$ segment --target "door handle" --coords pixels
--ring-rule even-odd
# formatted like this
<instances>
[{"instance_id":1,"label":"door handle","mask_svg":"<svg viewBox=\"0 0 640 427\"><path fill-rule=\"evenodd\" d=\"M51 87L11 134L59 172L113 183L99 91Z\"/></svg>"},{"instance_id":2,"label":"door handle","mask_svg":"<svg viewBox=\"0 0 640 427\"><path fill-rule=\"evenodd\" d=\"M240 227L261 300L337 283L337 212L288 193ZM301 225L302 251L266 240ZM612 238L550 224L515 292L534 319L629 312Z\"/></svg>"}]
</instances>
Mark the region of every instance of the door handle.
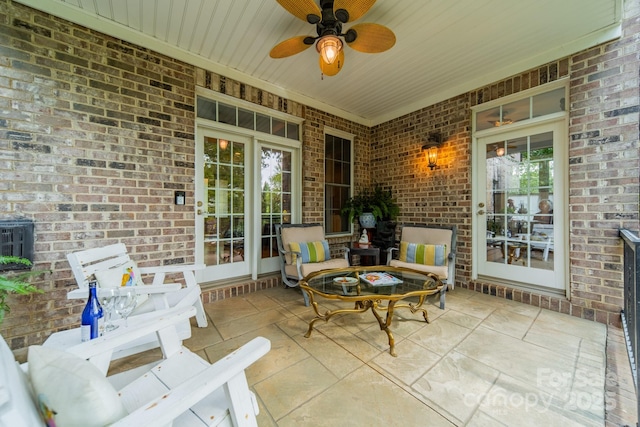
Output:
<instances>
[{"instance_id":1,"label":"door handle","mask_svg":"<svg viewBox=\"0 0 640 427\"><path fill-rule=\"evenodd\" d=\"M476 213L479 215L484 215L485 213L485 211L484 210L480 210Z\"/></svg>"}]
</instances>

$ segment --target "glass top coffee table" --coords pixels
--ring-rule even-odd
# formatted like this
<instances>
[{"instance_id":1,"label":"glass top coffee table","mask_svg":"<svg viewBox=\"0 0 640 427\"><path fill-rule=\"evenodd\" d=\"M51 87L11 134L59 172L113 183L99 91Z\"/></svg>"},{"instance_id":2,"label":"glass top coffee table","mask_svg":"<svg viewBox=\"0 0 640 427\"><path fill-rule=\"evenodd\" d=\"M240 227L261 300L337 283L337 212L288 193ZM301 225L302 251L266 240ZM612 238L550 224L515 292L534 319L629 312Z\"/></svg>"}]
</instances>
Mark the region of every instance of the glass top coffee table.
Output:
<instances>
[{"instance_id":1,"label":"glass top coffee table","mask_svg":"<svg viewBox=\"0 0 640 427\"><path fill-rule=\"evenodd\" d=\"M310 337L314 324L319 320L327 321L336 314L353 313L362 313L370 309L380 325L381 330L385 331L388 337L391 355L396 356L394 338L390 328L394 310L398 308L407 308L413 313L420 311L425 321L429 322L427 311L422 305L427 296L440 292L443 285L437 275L404 268L381 266L356 266L347 268L326 270L310 274L300 282L300 286L309 296L309 300L316 314L315 318L310 321L308 330L304 337ZM355 303L353 308L343 308L321 312L315 296L336 300ZM380 312L386 312L384 319Z\"/></svg>"}]
</instances>

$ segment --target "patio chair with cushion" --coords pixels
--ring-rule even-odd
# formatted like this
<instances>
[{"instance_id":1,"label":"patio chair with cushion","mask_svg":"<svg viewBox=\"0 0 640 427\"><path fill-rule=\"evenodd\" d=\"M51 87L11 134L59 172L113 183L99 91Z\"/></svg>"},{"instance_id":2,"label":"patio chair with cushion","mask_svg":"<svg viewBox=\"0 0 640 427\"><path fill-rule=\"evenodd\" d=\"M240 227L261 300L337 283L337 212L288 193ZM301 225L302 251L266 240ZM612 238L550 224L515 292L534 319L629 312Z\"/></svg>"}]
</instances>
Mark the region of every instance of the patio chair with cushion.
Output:
<instances>
[{"instance_id":1,"label":"patio chair with cushion","mask_svg":"<svg viewBox=\"0 0 640 427\"><path fill-rule=\"evenodd\" d=\"M430 272L438 275L444 285L440 295L440 308L444 310L446 290L455 288L455 266L457 230L456 226L446 226L415 224L408 224L401 227L400 236L397 246L389 249L388 254L387 265L397 267L403 267L426 272Z\"/></svg>"},{"instance_id":2,"label":"patio chair with cushion","mask_svg":"<svg viewBox=\"0 0 640 427\"><path fill-rule=\"evenodd\" d=\"M257 337L224 358L212 364L183 346L176 333L175 326L195 315L194 307L180 307L141 315L139 321L98 338L63 350L54 349L43 346L30 346L28 354L28 364L18 365L5 341L0 336L0 426L137 426L257 426L256 416L258 409L256 398L248 387L245 370L270 350L270 342L266 338ZM107 377L112 352L117 347L149 334L156 334L161 341L162 357L148 365L132 368Z\"/></svg>"},{"instance_id":3,"label":"patio chair with cushion","mask_svg":"<svg viewBox=\"0 0 640 427\"><path fill-rule=\"evenodd\" d=\"M276 226L276 235L278 250L280 255L282 280L289 287L298 287L298 282L311 273L327 269L344 268L349 266L348 257L349 249L345 247L343 257L339 258L331 258L330 249L324 234L324 230L321 224L282 224ZM309 296L303 291L305 305L309 306Z\"/></svg>"},{"instance_id":4,"label":"patio chair with cushion","mask_svg":"<svg viewBox=\"0 0 640 427\"><path fill-rule=\"evenodd\" d=\"M69 253L67 258L79 289L68 292L67 297L71 299L88 299L89 280L95 278L99 288L128 286L138 294L138 303L131 315L134 323L134 317L143 313L175 307L195 306L196 310L196 319L198 327L206 327L208 322L201 298L201 290L196 281L194 271L206 267L202 265L179 265L140 267L131 259L124 244L120 243ZM122 357L157 347L159 341L152 335L135 347L116 352L115 357ZM191 335L190 322L185 322L179 329L180 339L188 339ZM183 277L184 283L164 283L166 276L176 274ZM145 284L141 278L146 275L153 276L151 284Z\"/></svg>"}]
</instances>

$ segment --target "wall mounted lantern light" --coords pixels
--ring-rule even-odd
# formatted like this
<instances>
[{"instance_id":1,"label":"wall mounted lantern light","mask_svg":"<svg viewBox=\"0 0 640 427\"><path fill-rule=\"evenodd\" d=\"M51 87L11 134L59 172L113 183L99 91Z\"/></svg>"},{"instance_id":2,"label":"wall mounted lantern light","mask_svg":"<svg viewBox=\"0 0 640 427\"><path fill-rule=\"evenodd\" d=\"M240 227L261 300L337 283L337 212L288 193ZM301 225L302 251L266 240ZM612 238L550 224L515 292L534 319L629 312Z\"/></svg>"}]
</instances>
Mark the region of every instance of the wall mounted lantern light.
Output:
<instances>
[{"instance_id":1,"label":"wall mounted lantern light","mask_svg":"<svg viewBox=\"0 0 640 427\"><path fill-rule=\"evenodd\" d=\"M437 163L438 152L438 148L442 143L442 137L440 133L431 133L428 137L425 145L422 146L422 150L426 150L426 157L428 161L428 167L432 170L436 167Z\"/></svg>"}]
</instances>

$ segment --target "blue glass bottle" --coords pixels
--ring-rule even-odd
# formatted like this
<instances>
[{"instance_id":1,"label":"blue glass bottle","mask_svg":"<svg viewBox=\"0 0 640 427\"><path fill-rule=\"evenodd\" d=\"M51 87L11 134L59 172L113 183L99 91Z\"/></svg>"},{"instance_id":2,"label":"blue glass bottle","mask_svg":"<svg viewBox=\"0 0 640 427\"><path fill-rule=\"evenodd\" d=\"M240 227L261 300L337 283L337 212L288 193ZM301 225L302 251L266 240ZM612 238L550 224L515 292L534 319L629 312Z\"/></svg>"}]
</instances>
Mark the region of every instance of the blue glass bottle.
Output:
<instances>
[{"instance_id":1,"label":"blue glass bottle","mask_svg":"<svg viewBox=\"0 0 640 427\"><path fill-rule=\"evenodd\" d=\"M82 313L81 320L81 338L82 342L94 339L102 335L103 310L99 303L97 295L97 290L96 281L89 282L89 297L86 305Z\"/></svg>"}]
</instances>

